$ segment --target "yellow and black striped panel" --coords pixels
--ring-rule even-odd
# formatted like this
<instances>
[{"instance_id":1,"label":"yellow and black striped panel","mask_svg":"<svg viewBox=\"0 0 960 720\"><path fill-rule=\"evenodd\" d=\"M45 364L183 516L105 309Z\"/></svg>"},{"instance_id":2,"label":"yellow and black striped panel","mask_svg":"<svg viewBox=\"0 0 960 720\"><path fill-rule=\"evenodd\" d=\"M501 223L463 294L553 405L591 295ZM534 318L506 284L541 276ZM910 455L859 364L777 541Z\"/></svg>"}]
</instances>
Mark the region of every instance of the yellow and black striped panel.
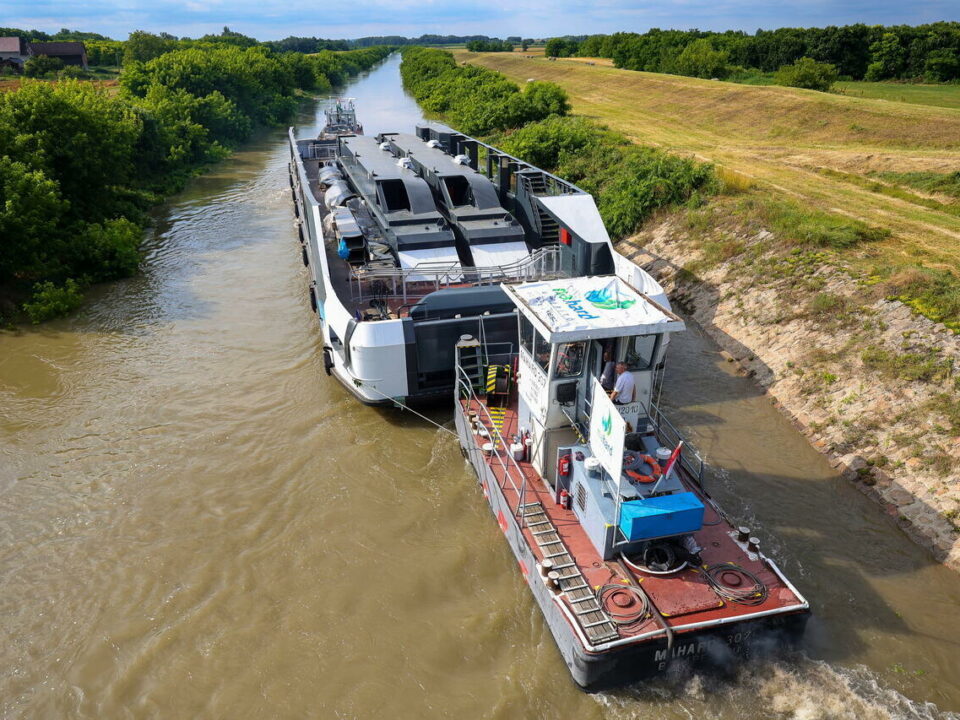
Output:
<instances>
[{"instance_id":1,"label":"yellow and black striped panel","mask_svg":"<svg viewBox=\"0 0 960 720\"><path fill-rule=\"evenodd\" d=\"M502 432L506 410L504 407L487 407L494 426L498 431Z\"/></svg>"},{"instance_id":2,"label":"yellow and black striped panel","mask_svg":"<svg viewBox=\"0 0 960 720\"><path fill-rule=\"evenodd\" d=\"M487 369L486 382L486 393L494 393L496 386L498 365L490 364Z\"/></svg>"},{"instance_id":3,"label":"yellow and black striped panel","mask_svg":"<svg viewBox=\"0 0 960 720\"><path fill-rule=\"evenodd\" d=\"M485 390L487 394L507 394L509 391L509 381L511 370L510 365L502 365L492 364L487 367ZM504 381L498 391L498 380Z\"/></svg>"}]
</instances>

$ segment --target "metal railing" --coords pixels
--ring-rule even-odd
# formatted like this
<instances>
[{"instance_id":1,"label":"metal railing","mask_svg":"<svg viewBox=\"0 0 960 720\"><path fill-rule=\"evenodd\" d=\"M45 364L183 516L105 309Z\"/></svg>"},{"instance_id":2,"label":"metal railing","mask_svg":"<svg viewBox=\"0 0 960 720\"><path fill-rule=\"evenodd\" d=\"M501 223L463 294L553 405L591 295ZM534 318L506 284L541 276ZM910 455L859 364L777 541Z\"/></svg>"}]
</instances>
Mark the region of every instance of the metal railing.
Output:
<instances>
[{"instance_id":1,"label":"metal railing","mask_svg":"<svg viewBox=\"0 0 960 720\"><path fill-rule=\"evenodd\" d=\"M405 303L411 295L418 297L431 291L454 285L482 285L509 282L554 279L562 276L559 247L552 246L538 249L525 258L511 264L478 268L464 267L457 263L423 263L411 268L399 268L385 264L382 266L371 264L351 268L349 279L352 300L359 302L369 299L402 299Z\"/></svg>"},{"instance_id":2,"label":"metal railing","mask_svg":"<svg viewBox=\"0 0 960 720\"><path fill-rule=\"evenodd\" d=\"M698 453L688 444L683 436L665 416L659 408L651 402L649 407L650 419L654 426L657 438L661 446L675 448L681 441L685 442L684 449L678 460L681 466L697 483L699 487L703 490L703 479L705 463Z\"/></svg>"},{"instance_id":3,"label":"metal railing","mask_svg":"<svg viewBox=\"0 0 960 720\"><path fill-rule=\"evenodd\" d=\"M337 147L335 141L334 143L319 141L314 141L307 144L300 144L299 149L302 159L336 160L337 155Z\"/></svg>"},{"instance_id":4,"label":"metal railing","mask_svg":"<svg viewBox=\"0 0 960 720\"><path fill-rule=\"evenodd\" d=\"M520 171L517 175L526 194L534 197L555 196L569 194L581 194L581 190L567 182L547 173L540 171L536 174ZM534 187L538 180L543 186L542 190Z\"/></svg>"},{"instance_id":5,"label":"metal railing","mask_svg":"<svg viewBox=\"0 0 960 720\"><path fill-rule=\"evenodd\" d=\"M482 413L481 421L488 434L493 447L490 464L496 463L502 473L503 481L497 480L503 490L507 491L506 482L517 497L517 508L514 515L521 528L524 526L523 513L526 497L526 487L527 477L514 459L509 446L494 423L485 403L479 400L474 390L470 377L464 372L460 362L460 345L456 351L456 396L458 400L467 400L467 409L477 407ZM514 479L514 472L521 478L519 489ZM497 359L498 355L491 355L487 357ZM461 408L460 413L466 412Z\"/></svg>"}]
</instances>

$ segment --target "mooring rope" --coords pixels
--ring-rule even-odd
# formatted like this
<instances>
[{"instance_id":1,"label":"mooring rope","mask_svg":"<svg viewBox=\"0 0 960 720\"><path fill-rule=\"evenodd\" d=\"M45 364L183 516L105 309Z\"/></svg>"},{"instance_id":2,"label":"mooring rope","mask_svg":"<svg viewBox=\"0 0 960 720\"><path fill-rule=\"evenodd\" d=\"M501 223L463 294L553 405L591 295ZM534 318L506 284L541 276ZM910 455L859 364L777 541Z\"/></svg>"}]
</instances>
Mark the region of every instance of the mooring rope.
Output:
<instances>
[{"instance_id":1,"label":"mooring rope","mask_svg":"<svg viewBox=\"0 0 960 720\"><path fill-rule=\"evenodd\" d=\"M439 429L455 437L458 437L456 433L422 414L402 402L383 393L372 384L366 384L358 379L354 379L355 383L360 387L364 387L375 392L382 397L402 409L411 412L427 422L435 426Z\"/></svg>"}]
</instances>

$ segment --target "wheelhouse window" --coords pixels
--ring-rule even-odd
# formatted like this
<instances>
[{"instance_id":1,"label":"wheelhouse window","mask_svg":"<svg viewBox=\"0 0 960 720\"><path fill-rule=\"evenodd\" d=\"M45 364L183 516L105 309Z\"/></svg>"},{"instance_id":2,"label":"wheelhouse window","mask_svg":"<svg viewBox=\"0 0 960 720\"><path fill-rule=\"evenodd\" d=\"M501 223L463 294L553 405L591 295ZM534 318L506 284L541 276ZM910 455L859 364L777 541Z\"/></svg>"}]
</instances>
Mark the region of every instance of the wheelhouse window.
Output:
<instances>
[{"instance_id":1,"label":"wheelhouse window","mask_svg":"<svg viewBox=\"0 0 960 720\"><path fill-rule=\"evenodd\" d=\"M630 371L641 371L651 369L654 359L657 346L657 334L643 335L633 336L627 339L624 359Z\"/></svg>"},{"instance_id":2,"label":"wheelhouse window","mask_svg":"<svg viewBox=\"0 0 960 720\"><path fill-rule=\"evenodd\" d=\"M524 350L533 357L533 347L534 329L531 322L527 318L520 314L519 321L520 325L519 327L520 343Z\"/></svg>"},{"instance_id":3,"label":"wheelhouse window","mask_svg":"<svg viewBox=\"0 0 960 720\"><path fill-rule=\"evenodd\" d=\"M533 358L537 365L546 373L549 366L550 360L551 346L534 327L534 347Z\"/></svg>"},{"instance_id":4,"label":"wheelhouse window","mask_svg":"<svg viewBox=\"0 0 960 720\"><path fill-rule=\"evenodd\" d=\"M550 363L551 346L536 329L529 320L520 314L519 321L520 325L519 329L520 341L520 345L531 357L539 368L546 374Z\"/></svg>"},{"instance_id":5,"label":"wheelhouse window","mask_svg":"<svg viewBox=\"0 0 960 720\"><path fill-rule=\"evenodd\" d=\"M570 342L560 344L558 348L555 377L560 378L578 377L581 373L584 365L584 359L586 348L586 342Z\"/></svg>"}]
</instances>

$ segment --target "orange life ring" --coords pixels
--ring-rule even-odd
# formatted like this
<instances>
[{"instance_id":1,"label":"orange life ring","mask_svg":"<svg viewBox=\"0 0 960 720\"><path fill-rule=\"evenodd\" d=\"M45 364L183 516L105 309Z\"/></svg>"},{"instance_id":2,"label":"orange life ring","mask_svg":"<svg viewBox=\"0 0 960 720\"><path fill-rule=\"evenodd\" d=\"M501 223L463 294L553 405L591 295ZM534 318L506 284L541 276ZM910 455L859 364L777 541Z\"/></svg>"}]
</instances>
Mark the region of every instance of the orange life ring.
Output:
<instances>
[{"instance_id":1,"label":"orange life ring","mask_svg":"<svg viewBox=\"0 0 960 720\"><path fill-rule=\"evenodd\" d=\"M653 483L662 476L662 469L655 459L649 455L641 454L637 458L651 467L651 475L642 475L633 470L627 470L626 474L635 481L646 484Z\"/></svg>"}]
</instances>

